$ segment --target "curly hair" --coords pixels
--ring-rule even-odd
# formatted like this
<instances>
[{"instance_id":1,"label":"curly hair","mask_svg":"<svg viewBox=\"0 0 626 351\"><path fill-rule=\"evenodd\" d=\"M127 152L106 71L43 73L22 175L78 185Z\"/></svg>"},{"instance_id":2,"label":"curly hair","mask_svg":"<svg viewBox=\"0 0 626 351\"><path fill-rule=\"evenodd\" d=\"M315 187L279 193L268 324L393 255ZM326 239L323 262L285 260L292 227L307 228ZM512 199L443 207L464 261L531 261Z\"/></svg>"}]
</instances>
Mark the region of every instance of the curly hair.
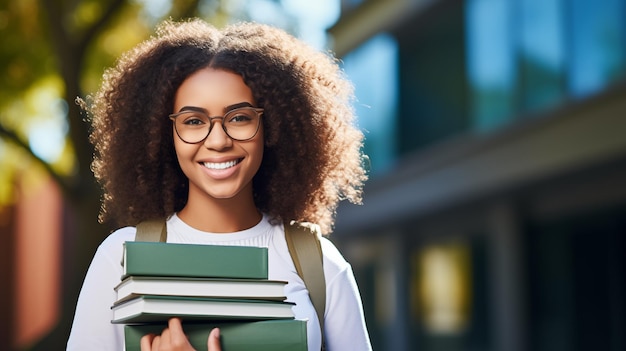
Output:
<instances>
[{"instance_id":1,"label":"curly hair","mask_svg":"<svg viewBox=\"0 0 626 351\"><path fill-rule=\"evenodd\" d=\"M264 108L264 152L261 166L253 180L254 204L274 221L293 220L318 223L325 235L332 230L337 204L343 199L360 204L362 187L367 177L362 162L363 135L355 125L353 103L353 87L331 55L316 50L280 29L256 23L238 23L219 30L200 19L181 22L166 21L157 28L156 35L122 56L116 66L105 71L101 88L82 105L93 123L90 138L96 150L92 166L96 178L104 189L100 222L114 221L116 225L135 225L143 220L166 217L183 208L187 200L188 182L179 165L175 154L171 120L167 117L173 110L175 93L184 80L199 69L210 67L229 71L240 75L251 90L258 106Z\"/></svg>"}]
</instances>

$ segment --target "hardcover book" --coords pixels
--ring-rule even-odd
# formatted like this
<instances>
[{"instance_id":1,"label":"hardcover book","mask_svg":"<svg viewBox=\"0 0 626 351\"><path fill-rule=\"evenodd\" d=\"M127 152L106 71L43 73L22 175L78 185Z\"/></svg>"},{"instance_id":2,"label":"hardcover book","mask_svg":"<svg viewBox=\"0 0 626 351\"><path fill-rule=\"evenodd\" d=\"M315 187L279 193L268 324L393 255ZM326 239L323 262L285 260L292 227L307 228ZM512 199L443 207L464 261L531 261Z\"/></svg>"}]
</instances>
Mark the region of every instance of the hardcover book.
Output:
<instances>
[{"instance_id":1,"label":"hardcover book","mask_svg":"<svg viewBox=\"0 0 626 351\"><path fill-rule=\"evenodd\" d=\"M211 330L216 327L220 327L220 336L222 349L226 351L307 351L307 344L306 321L302 320L290 319L292 320L276 320L252 322L202 323L183 323L183 329L193 347L197 350L207 351L207 339ZM148 333L160 334L167 324L152 324L150 325L128 325L124 327L126 351L140 351L140 338Z\"/></svg>"},{"instance_id":2,"label":"hardcover book","mask_svg":"<svg viewBox=\"0 0 626 351\"><path fill-rule=\"evenodd\" d=\"M229 299L173 296L141 295L115 304L111 307L113 314L112 323L118 324L167 322L171 317L179 317L187 321L193 320L200 321L247 320L294 319L292 308L295 304L284 301L273 301L246 299Z\"/></svg>"},{"instance_id":3,"label":"hardcover book","mask_svg":"<svg viewBox=\"0 0 626 351\"><path fill-rule=\"evenodd\" d=\"M140 295L155 295L201 297L214 297L244 299L257 299L281 301L285 300L284 287L287 283L286 281L246 279L227 279L183 277L164 277L128 276L116 288L118 302Z\"/></svg>"},{"instance_id":4,"label":"hardcover book","mask_svg":"<svg viewBox=\"0 0 626 351\"><path fill-rule=\"evenodd\" d=\"M268 279L268 255L267 248L244 246L232 246L164 243L160 242L141 242L129 241L124 243L124 255L123 262L124 270L122 279L132 275L137 276L168 276L191 277L220 278Z\"/></svg>"}]
</instances>

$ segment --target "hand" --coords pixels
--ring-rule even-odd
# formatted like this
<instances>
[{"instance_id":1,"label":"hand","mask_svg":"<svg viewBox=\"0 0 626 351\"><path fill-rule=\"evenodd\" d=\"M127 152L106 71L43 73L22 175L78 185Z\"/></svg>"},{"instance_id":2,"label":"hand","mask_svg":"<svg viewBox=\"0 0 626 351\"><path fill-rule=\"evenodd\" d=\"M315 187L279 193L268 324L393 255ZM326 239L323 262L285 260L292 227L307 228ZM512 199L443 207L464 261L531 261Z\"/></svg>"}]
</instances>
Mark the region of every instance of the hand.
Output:
<instances>
[{"instance_id":1,"label":"hand","mask_svg":"<svg viewBox=\"0 0 626 351\"><path fill-rule=\"evenodd\" d=\"M141 351L196 351L189 342L182 328L181 320L178 318L171 318L168 323L168 327L160 334L162 335L148 334L142 337L140 342L141 347ZM208 351L221 351L221 348L219 340L219 329L215 328L210 333L207 340L207 345Z\"/></svg>"}]
</instances>

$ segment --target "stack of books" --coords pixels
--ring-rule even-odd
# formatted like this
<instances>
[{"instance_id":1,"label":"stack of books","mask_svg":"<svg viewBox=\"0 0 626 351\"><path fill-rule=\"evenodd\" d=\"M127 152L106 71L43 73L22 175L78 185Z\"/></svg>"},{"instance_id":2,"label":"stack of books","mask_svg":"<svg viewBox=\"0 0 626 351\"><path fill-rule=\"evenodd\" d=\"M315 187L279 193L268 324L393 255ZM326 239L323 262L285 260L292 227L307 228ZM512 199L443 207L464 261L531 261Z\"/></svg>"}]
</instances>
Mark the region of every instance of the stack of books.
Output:
<instances>
[{"instance_id":1,"label":"stack of books","mask_svg":"<svg viewBox=\"0 0 626 351\"><path fill-rule=\"evenodd\" d=\"M125 242L123 263L124 269L121 283L115 287L117 299L112 307L113 317L112 323L125 324L126 350L140 350L140 338L147 333L160 334L171 317L180 317L183 321L185 333L196 350L206 350L206 341L210 330L219 326L223 351L251 350L307 350L306 321L295 319L292 311L293 303L285 301L284 291L285 281L268 280L268 266L267 249L258 247L223 246L163 243L157 242Z\"/></svg>"}]
</instances>

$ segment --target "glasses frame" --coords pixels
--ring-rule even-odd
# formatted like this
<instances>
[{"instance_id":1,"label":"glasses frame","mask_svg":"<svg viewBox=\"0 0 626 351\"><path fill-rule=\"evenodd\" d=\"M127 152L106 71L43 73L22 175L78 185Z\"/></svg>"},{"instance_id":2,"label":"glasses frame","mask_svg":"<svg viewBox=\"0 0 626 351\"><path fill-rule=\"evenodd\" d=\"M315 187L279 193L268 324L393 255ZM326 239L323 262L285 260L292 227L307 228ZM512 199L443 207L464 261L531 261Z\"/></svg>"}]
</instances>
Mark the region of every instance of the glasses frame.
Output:
<instances>
[{"instance_id":1,"label":"glasses frame","mask_svg":"<svg viewBox=\"0 0 626 351\"><path fill-rule=\"evenodd\" d=\"M237 141L248 141L252 139L257 135L260 128L261 122L261 117L264 112L264 108L251 107L246 106L242 107L236 108L227 112L222 116L216 116L212 117L208 116L205 112L193 110L186 110L178 112L179 113L170 114L169 117L174 123L174 128L178 137L184 142L188 144L197 144L205 141L210 134L213 129L215 119L216 120L221 120L221 125L222 129L227 136L231 139ZM258 123L256 129L254 133L251 137L244 139L240 139L232 137L228 132L224 122L225 122L226 117L236 112L242 110L251 110L255 112L258 118ZM196 142L189 142L184 139L180 134L177 128L176 118L180 116L189 113L197 113L204 114L207 118L210 124L208 130L206 134L203 138Z\"/></svg>"}]
</instances>

